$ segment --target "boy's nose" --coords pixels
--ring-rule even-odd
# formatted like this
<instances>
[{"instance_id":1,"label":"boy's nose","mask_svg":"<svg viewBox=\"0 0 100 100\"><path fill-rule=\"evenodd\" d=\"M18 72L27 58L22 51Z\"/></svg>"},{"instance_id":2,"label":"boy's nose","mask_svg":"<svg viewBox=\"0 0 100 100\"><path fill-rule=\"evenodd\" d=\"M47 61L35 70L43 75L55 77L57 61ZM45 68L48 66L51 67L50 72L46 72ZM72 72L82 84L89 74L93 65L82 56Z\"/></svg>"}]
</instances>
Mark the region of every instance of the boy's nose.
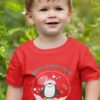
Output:
<instances>
[{"instance_id":1,"label":"boy's nose","mask_svg":"<svg viewBox=\"0 0 100 100\"><path fill-rule=\"evenodd\" d=\"M51 18L56 18L56 14L55 11L51 10L48 12L48 17Z\"/></svg>"}]
</instances>

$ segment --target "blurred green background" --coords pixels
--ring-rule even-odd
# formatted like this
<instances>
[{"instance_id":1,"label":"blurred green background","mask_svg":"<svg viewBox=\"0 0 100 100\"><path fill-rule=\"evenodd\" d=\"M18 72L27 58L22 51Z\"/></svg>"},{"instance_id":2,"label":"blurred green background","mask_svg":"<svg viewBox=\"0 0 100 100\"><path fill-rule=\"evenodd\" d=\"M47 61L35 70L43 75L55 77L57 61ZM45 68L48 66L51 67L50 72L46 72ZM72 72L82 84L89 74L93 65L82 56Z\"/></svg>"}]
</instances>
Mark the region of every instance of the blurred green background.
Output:
<instances>
[{"instance_id":1,"label":"blurred green background","mask_svg":"<svg viewBox=\"0 0 100 100\"><path fill-rule=\"evenodd\" d=\"M24 4L24 0L0 0L0 100L5 100L6 98L5 99L7 85L5 82L5 74L7 70L8 65L11 57L16 47L17 47L21 44L27 40L34 38L37 36L36 30L26 22L24 15L21 13L23 12L25 7ZM66 25L65 31L67 34L68 35L78 39L89 47L97 62L100 67L100 0L73 0L73 7L74 11L73 16L71 23L67 26ZM84 92L84 83L83 85L83 100L84 100L85 95Z\"/></svg>"}]
</instances>

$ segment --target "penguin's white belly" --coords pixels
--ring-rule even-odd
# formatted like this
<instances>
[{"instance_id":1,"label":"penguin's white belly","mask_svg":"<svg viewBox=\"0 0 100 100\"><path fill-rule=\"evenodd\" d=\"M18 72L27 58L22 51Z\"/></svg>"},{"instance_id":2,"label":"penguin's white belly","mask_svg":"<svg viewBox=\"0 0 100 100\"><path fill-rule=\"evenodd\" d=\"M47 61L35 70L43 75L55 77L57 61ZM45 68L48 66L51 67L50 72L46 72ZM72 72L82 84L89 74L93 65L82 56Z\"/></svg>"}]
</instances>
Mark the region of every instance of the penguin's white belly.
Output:
<instances>
[{"instance_id":1,"label":"penguin's white belly","mask_svg":"<svg viewBox=\"0 0 100 100\"><path fill-rule=\"evenodd\" d=\"M54 87L48 88L50 87L45 87L45 89L44 93L45 97L52 97L50 98L54 97L55 93L55 88ZM48 98L48 100L49 100L49 99Z\"/></svg>"}]
</instances>

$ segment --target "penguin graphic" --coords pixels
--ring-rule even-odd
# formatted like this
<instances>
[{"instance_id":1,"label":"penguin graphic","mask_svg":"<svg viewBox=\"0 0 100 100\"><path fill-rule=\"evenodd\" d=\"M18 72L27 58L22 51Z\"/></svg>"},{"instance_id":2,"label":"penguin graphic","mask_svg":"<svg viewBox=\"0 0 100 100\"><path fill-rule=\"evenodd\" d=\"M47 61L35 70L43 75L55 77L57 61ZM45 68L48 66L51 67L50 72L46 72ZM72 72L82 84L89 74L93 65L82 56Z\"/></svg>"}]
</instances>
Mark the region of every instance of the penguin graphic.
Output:
<instances>
[{"instance_id":1,"label":"penguin graphic","mask_svg":"<svg viewBox=\"0 0 100 100\"><path fill-rule=\"evenodd\" d=\"M66 96L64 97L58 98L60 99L56 98L55 97L56 94L60 94L61 93L57 90L56 86L56 82L53 80L49 80L44 83L44 87L41 92L42 95L43 93L44 97L45 98L41 98L41 96L34 94L34 95L36 99L37 100L66 100L67 97Z\"/></svg>"},{"instance_id":2,"label":"penguin graphic","mask_svg":"<svg viewBox=\"0 0 100 100\"><path fill-rule=\"evenodd\" d=\"M57 90L55 81L53 80L49 80L44 83L44 87L41 92L41 94L43 94L45 98L49 99L54 98L56 94L60 94L61 93Z\"/></svg>"}]
</instances>

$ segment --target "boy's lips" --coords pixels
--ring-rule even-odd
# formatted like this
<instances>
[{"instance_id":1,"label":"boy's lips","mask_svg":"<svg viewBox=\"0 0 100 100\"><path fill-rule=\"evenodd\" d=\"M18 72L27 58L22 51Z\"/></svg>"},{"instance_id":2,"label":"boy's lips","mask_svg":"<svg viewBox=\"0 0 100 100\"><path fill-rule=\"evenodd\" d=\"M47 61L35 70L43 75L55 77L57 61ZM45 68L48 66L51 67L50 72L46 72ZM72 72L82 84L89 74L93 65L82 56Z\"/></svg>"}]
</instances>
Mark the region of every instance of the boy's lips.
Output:
<instances>
[{"instance_id":1,"label":"boy's lips","mask_svg":"<svg viewBox=\"0 0 100 100\"><path fill-rule=\"evenodd\" d=\"M58 24L58 22L47 22L47 24Z\"/></svg>"},{"instance_id":2,"label":"boy's lips","mask_svg":"<svg viewBox=\"0 0 100 100\"><path fill-rule=\"evenodd\" d=\"M56 27L59 23L60 22L48 22L46 23L49 27L53 28Z\"/></svg>"}]
</instances>

